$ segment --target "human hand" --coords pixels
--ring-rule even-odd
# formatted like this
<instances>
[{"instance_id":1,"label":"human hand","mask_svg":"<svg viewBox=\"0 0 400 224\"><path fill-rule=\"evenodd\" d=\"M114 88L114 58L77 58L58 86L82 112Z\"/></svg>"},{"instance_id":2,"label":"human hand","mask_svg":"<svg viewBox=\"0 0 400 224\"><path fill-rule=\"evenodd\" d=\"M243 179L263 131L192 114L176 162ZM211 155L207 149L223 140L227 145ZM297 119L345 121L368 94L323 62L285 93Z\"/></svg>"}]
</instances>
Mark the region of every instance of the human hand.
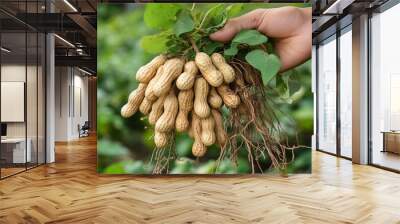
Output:
<instances>
[{"instance_id":1,"label":"human hand","mask_svg":"<svg viewBox=\"0 0 400 224\"><path fill-rule=\"evenodd\" d=\"M311 51L312 45L311 41L312 37L311 31L312 23L312 13L311 8L281 7L282 8L262 9L257 9L239 17L228 20L228 21L222 29L210 35L211 40L225 42L230 41L241 29L255 29L274 40L275 47L276 51L280 58L282 65L280 71L284 71L302 63L311 57Z\"/></svg>"}]
</instances>

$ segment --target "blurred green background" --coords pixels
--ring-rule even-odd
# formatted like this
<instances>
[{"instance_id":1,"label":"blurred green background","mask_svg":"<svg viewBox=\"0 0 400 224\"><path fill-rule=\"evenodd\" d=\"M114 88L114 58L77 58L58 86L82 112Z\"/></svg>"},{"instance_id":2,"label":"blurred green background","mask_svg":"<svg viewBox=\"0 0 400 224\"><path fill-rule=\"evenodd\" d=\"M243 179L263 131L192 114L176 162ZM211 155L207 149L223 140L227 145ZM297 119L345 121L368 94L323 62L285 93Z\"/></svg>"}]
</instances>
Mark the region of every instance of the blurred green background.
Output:
<instances>
[{"instance_id":1,"label":"blurred green background","mask_svg":"<svg viewBox=\"0 0 400 224\"><path fill-rule=\"evenodd\" d=\"M136 174L151 173L153 168L149 162L154 148L152 136L153 132L143 115L137 113L129 119L125 119L120 116L120 108L125 103L130 92L138 86L135 77L136 70L155 56L147 53L140 47L140 38L155 32L144 24L143 17L145 4L103 4L98 5L98 97L97 101L98 123L98 173L121 174L129 173ZM296 77L304 88L293 100L291 104L283 102L279 103L281 121L285 131L289 138L289 143L302 145L311 146L311 138L313 131L313 99L311 91L311 65L309 61L295 69ZM177 134L176 139L176 150L178 159L170 164L169 173L178 174L208 174L214 170L219 153L219 149L215 147L210 148L205 156L199 160L193 157L191 151L192 140L185 134ZM311 173L311 152L310 148L303 147L295 151L295 159L288 166L288 173ZM222 161L216 173L250 173L251 169L247 159L247 152L243 149L238 160L237 167L228 160ZM243 5L242 14L256 8L280 7L286 5L304 7L308 4L280 4L252 3ZM211 7L216 4L201 4L201 7ZM263 161L267 168L269 160Z\"/></svg>"}]
</instances>

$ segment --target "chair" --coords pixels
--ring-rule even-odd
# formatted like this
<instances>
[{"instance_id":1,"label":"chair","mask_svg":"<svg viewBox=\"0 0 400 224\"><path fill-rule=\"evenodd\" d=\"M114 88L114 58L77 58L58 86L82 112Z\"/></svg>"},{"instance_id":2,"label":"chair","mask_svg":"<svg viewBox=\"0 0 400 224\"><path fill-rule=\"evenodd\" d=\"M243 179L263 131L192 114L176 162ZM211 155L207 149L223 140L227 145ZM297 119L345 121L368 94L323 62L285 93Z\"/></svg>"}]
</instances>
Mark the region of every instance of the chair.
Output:
<instances>
[{"instance_id":1,"label":"chair","mask_svg":"<svg viewBox=\"0 0 400 224\"><path fill-rule=\"evenodd\" d=\"M79 138L83 137L87 137L89 134L90 125L89 121L85 121L85 122L81 127L78 123L78 126Z\"/></svg>"}]
</instances>

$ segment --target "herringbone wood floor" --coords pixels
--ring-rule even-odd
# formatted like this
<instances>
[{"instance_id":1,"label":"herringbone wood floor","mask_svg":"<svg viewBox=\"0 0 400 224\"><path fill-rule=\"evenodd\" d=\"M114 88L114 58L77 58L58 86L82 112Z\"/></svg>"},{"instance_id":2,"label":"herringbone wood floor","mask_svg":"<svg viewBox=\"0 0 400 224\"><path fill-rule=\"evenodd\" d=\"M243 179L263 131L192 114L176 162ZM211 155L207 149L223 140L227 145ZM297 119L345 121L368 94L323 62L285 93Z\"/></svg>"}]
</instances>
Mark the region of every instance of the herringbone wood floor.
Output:
<instances>
[{"instance_id":1,"label":"herringbone wood floor","mask_svg":"<svg viewBox=\"0 0 400 224\"><path fill-rule=\"evenodd\" d=\"M400 223L400 175L375 168L366 166L353 165L348 161L317 152L313 153L313 175L295 175L288 178L272 176L200 177L166 177L162 178L119 176L100 176L96 174L96 140L92 137L81 141L57 145L57 163L40 167L7 179L0 181L0 223L173 223L343 223Z\"/></svg>"}]
</instances>

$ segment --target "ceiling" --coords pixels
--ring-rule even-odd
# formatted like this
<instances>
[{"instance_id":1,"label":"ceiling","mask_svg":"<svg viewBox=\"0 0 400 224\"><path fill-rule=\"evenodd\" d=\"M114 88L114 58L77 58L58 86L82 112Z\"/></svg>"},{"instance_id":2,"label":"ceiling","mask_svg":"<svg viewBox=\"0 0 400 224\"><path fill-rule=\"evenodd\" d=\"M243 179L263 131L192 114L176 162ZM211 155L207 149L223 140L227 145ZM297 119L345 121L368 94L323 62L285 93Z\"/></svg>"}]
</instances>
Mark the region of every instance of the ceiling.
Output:
<instances>
[{"instance_id":1,"label":"ceiling","mask_svg":"<svg viewBox=\"0 0 400 224\"><path fill-rule=\"evenodd\" d=\"M55 43L56 65L61 65L78 66L91 72L96 74L96 60L97 48L96 44L97 12L97 0L37 0L32 1L20 0L0 0L0 21L2 33L2 46L6 46L13 51L6 55L10 58L20 58L24 55L30 56L36 52L37 47L28 42L32 39L32 35L27 35L28 46L27 49L28 55L25 51L25 30L40 33L47 32L56 33Z\"/></svg>"},{"instance_id":2,"label":"ceiling","mask_svg":"<svg viewBox=\"0 0 400 224\"><path fill-rule=\"evenodd\" d=\"M350 24L351 24L353 18L358 16L363 13L373 10L389 1L387 0L313 0L312 4L313 6L313 17L312 21L313 25L312 31L313 39L313 44L317 44L322 40L334 34L336 31L341 29Z\"/></svg>"}]
</instances>

